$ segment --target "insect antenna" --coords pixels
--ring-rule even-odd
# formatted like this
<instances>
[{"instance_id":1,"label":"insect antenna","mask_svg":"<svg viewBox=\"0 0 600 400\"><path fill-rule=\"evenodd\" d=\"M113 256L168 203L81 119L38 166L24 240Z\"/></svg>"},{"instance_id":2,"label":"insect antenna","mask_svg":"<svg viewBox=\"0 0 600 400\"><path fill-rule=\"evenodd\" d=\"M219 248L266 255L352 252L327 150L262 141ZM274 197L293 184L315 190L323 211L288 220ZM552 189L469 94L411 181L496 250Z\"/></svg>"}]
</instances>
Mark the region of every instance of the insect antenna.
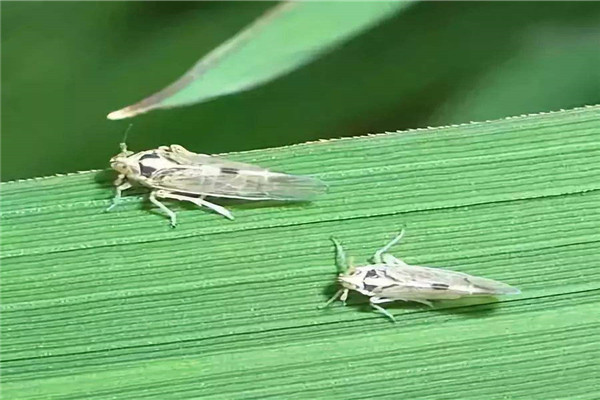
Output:
<instances>
[{"instance_id":1,"label":"insect antenna","mask_svg":"<svg viewBox=\"0 0 600 400\"><path fill-rule=\"evenodd\" d=\"M343 289L340 289L324 304L317 306L317 309L322 309L327 307L330 305L345 292L346 289L342 288Z\"/></svg>"},{"instance_id":2,"label":"insect antenna","mask_svg":"<svg viewBox=\"0 0 600 400\"><path fill-rule=\"evenodd\" d=\"M354 256L350 256L348 259L348 267L344 274L349 275L353 274L355 272L354 261Z\"/></svg>"},{"instance_id":3,"label":"insect antenna","mask_svg":"<svg viewBox=\"0 0 600 400\"><path fill-rule=\"evenodd\" d=\"M127 155L132 153L127 150L127 146L126 141L127 143L127 138L128 134L131 129L133 125L133 123L130 123L126 129L123 136L123 139L119 145L120 147L121 153L123 153Z\"/></svg>"}]
</instances>

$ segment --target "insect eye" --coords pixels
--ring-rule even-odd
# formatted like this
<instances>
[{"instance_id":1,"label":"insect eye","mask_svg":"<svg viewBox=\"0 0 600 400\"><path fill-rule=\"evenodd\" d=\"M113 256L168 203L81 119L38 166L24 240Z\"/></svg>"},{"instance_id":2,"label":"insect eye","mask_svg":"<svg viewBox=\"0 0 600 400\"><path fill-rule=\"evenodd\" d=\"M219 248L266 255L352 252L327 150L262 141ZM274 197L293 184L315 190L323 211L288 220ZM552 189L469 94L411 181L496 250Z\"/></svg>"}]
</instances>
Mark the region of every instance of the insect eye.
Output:
<instances>
[{"instance_id":1,"label":"insect eye","mask_svg":"<svg viewBox=\"0 0 600 400\"><path fill-rule=\"evenodd\" d=\"M117 170L119 172L124 172L128 171L127 165L121 162L113 162L111 165L113 169Z\"/></svg>"}]
</instances>

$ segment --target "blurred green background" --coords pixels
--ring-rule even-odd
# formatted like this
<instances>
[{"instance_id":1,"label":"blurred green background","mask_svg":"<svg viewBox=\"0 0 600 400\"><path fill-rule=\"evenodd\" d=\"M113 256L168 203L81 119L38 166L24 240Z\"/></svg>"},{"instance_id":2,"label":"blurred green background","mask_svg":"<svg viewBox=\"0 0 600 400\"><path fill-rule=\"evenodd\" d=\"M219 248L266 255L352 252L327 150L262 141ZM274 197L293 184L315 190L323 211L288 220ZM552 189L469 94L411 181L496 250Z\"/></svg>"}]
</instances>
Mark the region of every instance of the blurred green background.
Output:
<instances>
[{"instance_id":1,"label":"blurred green background","mask_svg":"<svg viewBox=\"0 0 600 400\"><path fill-rule=\"evenodd\" d=\"M307 66L259 88L190 107L154 112L124 121L107 121L106 113L132 103L166 86L193 65L200 57L250 23L274 3L255 2L2 2L2 69L1 169L2 181L107 167L108 159L118 152L118 144L129 122L134 123L128 142L135 151L172 143L181 144L196 152L215 153L277 146L319 139L499 118L514 115L562 109L600 103L600 2L422 2L414 5Z\"/></svg>"}]
</instances>

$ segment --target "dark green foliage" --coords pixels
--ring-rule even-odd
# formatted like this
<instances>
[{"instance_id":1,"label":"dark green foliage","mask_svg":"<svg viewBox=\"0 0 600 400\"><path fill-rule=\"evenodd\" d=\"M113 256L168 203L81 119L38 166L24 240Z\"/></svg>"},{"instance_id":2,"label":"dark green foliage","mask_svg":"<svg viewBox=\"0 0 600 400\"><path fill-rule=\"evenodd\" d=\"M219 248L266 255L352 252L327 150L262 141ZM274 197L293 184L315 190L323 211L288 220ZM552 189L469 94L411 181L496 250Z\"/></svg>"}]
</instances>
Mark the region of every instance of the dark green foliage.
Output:
<instances>
[{"instance_id":1,"label":"dark green foliage","mask_svg":"<svg viewBox=\"0 0 600 400\"><path fill-rule=\"evenodd\" d=\"M306 67L255 90L191 107L158 112L135 118L129 147L139 150L178 142L194 151L212 153L277 146L309 140L504 117L517 114L570 108L600 102L598 44L599 36L600 2L422 2L400 12L397 16ZM268 8L273 3L219 2L22 2L2 3L2 180L106 167L108 158L118 151L118 143L129 122L106 121L107 112L134 102L173 81L205 53L226 40Z\"/></svg>"}]
</instances>

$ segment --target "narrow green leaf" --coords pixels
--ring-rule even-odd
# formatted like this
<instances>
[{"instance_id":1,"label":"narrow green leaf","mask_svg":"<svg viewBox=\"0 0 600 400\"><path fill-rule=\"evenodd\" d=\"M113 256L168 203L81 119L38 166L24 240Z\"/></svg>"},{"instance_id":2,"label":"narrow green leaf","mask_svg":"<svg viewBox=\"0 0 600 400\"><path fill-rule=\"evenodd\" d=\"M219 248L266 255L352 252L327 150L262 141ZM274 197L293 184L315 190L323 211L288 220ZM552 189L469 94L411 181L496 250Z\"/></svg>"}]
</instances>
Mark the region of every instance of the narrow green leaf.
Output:
<instances>
[{"instance_id":1,"label":"narrow green leaf","mask_svg":"<svg viewBox=\"0 0 600 400\"><path fill-rule=\"evenodd\" d=\"M111 175L104 170L1 184L1 339L2 399L37 399L292 399L545 399L597 399L597 383L600 328L600 206L600 106L581 109L464 125L320 142L227 155L231 158L296 173L315 174L330 184L330 194L310 204L228 204L237 219L233 221L183 204L168 204L179 213L180 225L175 229L141 197L132 196L115 212L103 213L112 198ZM510 283L522 290L522 295L479 303L444 302L433 308L400 302L387 306L399 324L371 312L363 297L351 296L348 306L317 309L336 289L334 253L330 235L338 237L359 266L404 225L407 235L392 253L410 263L444 267Z\"/></svg>"},{"instance_id":2,"label":"narrow green leaf","mask_svg":"<svg viewBox=\"0 0 600 400\"><path fill-rule=\"evenodd\" d=\"M252 88L291 71L307 63L347 39L372 26L410 4L412 1L377 2L299 2L283 3L274 7L248 27L206 55L179 79L164 89L135 104L110 113L107 118L115 120L126 118L155 109L182 106L209 100L216 97Z\"/></svg>"}]
</instances>

